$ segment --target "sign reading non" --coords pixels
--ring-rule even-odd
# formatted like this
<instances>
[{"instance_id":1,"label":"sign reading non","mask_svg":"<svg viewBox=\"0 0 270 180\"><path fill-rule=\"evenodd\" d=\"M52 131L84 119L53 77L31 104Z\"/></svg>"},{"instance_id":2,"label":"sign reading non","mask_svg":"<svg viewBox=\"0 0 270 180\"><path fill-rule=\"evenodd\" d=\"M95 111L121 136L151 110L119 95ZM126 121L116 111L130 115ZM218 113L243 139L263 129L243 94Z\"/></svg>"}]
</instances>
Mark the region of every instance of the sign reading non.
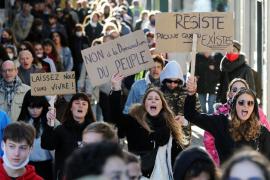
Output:
<instances>
[{"instance_id":1,"label":"sign reading non","mask_svg":"<svg viewBox=\"0 0 270 180\"><path fill-rule=\"evenodd\" d=\"M197 50L198 52L217 51L228 51L232 50L234 26L233 17L233 13L217 12L213 12L209 13L205 12L201 13L195 13L160 13L156 15L156 40L157 50L161 52L190 52L192 48L192 44L193 34L196 33L198 38Z\"/></svg>"},{"instance_id":2,"label":"sign reading non","mask_svg":"<svg viewBox=\"0 0 270 180\"><path fill-rule=\"evenodd\" d=\"M31 74L31 95L34 96L53 95L73 94L77 93L76 92L75 77L75 73L73 72L60 72L56 73L35 73Z\"/></svg>"},{"instance_id":3,"label":"sign reading non","mask_svg":"<svg viewBox=\"0 0 270 180\"><path fill-rule=\"evenodd\" d=\"M124 75L127 76L152 67L155 65L152 59L149 51L148 44L143 31L137 31L132 33L108 42L104 44L96 46L83 50L82 51L82 56L91 82L93 86L97 86L105 83L110 81L112 75L119 72Z\"/></svg>"}]
</instances>

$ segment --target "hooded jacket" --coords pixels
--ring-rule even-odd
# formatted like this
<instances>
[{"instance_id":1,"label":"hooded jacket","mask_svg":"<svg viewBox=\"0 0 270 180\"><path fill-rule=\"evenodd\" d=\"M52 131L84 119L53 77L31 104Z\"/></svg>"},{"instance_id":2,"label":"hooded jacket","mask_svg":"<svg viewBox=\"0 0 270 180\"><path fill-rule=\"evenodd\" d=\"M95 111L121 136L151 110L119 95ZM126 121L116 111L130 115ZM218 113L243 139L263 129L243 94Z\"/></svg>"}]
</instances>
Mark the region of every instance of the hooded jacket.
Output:
<instances>
[{"instance_id":1,"label":"hooded jacket","mask_svg":"<svg viewBox=\"0 0 270 180\"><path fill-rule=\"evenodd\" d=\"M217 102L220 102L225 103L226 101L226 95L228 88L229 83L235 78L241 78L245 80L246 80L249 85L250 89L254 90L253 91L257 90L255 89L255 85L253 73L251 67L247 64L246 63L245 57L243 54L239 54L239 55L238 59L232 62L229 61L226 56L224 56L221 62L221 67L220 65L221 72L220 85L217 96Z\"/></svg>"},{"instance_id":2,"label":"hooded jacket","mask_svg":"<svg viewBox=\"0 0 270 180\"><path fill-rule=\"evenodd\" d=\"M177 156L174 166L174 175L173 175L175 180L181 180L185 179L185 176L187 172L192 166L195 162L204 161L208 163L212 163L214 167L214 163L213 161L208 154L204 150L199 147L191 147L193 148L189 148L183 151Z\"/></svg>"},{"instance_id":3,"label":"hooded jacket","mask_svg":"<svg viewBox=\"0 0 270 180\"><path fill-rule=\"evenodd\" d=\"M165 79L169 79L173 78L180 79L182 82L181 86L182 85L184 84L184 79L182 70L180 66L176 61L172 60L170 61L169 61L160 74L160 82L162 83Z\"/></svg>"},{"instance_id":4,"label":"hooded jacket","mask_svg":"<svg viewBox=\"0 0 270 180\"><path fill-rule=\"evenodd\" d=\"M36 174L34 166L30 165L26 165L26 169L25 173L21 176L15 179L18 180L43 180L43 178L42 178ZM4 160L0 159L0 179L3 180L12 180L12 178L8 176L8 175L5 170L3 166L3 161Z\"/></svg>"},{"instance_id":5,"label":"hooded jacket","mask_svg":"<svg viewBox=\"0 0 270 180\"><path fill-rule=\"evenodd\" d=\"M175 61L169 61L167 65L164 68L160 75L160 82L162 83L161 87L161 91L162 91L167 102L170 108L176 116L179 115L183 116L184 114L184 105L185 99L187 95L187 92L184 86L184 79L182 71L180 65ZM173 79L171 78L178 79L179 79L183 82L174 89L169 89L164 82L165 79ZM186 126L183 126L184 136L185 134L186 144L184 145L188 146L190 144L191 138L191 128L190 124ZM201 107L198 99L197 97L196 106L196 110L201 111Z\"/></svg>"}]
</instances>

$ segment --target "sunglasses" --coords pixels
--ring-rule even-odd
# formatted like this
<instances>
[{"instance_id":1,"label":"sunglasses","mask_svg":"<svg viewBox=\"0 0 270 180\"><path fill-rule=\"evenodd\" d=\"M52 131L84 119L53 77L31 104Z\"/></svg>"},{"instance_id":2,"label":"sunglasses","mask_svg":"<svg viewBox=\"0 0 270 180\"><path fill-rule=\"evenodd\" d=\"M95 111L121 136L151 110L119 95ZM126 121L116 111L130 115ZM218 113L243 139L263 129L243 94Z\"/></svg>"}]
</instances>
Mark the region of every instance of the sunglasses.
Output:
<instances>
[{"instance_id":1,"label":"sunglasses","mask_svg":"<svg viewBox=\"0 0 270 180\"><path fill-rule=\"evenodd\" d=\"M241 90L247 89L244 87L242 87L240 88L235 87L230 90L234 93L235 93Z\"/></svg>"},{"instance_id":2,"label":"sunglasses","mask_svg":"<svg viewBox=\"0 0 270 180\"><path fill-rule=\"evenodd\" d=\"M264 178L258 177L248 177L250 178L246 178L246 180L264 180ZM230 177L226 180L244 180L242 178L236 177Z\"/></svg>"},{"instance_id":3,"label":"sunglasses","mask_svg":"<svg viewBox=\"0 0 270 180\"><path fill-rule=\"evenodd\" d=\"M250 100L249 101L245 100L240 100L237 102L239 106L243 106L246 105L250 107L254 105L254 101Z\"/></svg>"},{"instance_id":4,"label":"sunglasses","mask_svg":"<svg viewBox=\"0 0 270 180\"><path fill-rule=\"evenodd\" d=\"M175 80L168 79L167 78L166 83L172 84L171 83L179 84L180 82L180 80Z\"/></svg>"}]
</instances>

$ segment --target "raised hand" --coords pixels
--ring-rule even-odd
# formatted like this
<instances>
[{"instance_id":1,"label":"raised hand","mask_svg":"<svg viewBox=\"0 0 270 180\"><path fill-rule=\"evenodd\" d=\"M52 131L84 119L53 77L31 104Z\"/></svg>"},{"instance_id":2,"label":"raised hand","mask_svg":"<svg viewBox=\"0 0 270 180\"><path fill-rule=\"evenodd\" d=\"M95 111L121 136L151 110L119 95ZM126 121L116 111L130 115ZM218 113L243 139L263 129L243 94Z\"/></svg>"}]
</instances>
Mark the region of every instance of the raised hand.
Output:
<instances>
[{"instance_id":1,"label":"raised hand","mask_svg":"<svg viewBox=\"0 0 270 180\"><path fill-rule=\"evenodd\" d=\"M197 81L195 77L193 76L189 76L186 84L187 90L189 95L194 95L196 93L197 89Z\"/></svg>"},{"instance_id":2,"label":"raised hand","mask_svg":"<svg viewBox=\"0 0 270 180\"><path fill-rule=\"evenodd\" d=\"M47 119L47 122L48 126L53 127L55 126L56 116L56 109L53 107L49 107L49 110L46 115Z\"/></svg>"},{"instance_id":3,"label":"raised hand","mask_svg":"<svg viewBox=\"0 0 270 180\"><path fill-rule=\"evenodd\" d=\"M121 90L121 87L122 81L124 77L122 74L116 73L115 75L114 73L111 79L111 82L112 90L116 91Z\"/></svg>"}]
</instances>

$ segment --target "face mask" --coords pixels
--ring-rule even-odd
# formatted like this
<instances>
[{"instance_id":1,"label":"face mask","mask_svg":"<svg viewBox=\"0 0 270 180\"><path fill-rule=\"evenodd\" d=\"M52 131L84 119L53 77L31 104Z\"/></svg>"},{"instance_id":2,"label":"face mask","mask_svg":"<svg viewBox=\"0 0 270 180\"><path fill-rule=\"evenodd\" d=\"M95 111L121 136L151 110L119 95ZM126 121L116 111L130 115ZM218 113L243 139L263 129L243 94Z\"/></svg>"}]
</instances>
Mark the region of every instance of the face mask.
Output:
<instances>
[{"instance_id":1,"label":"face mask","mask_svg":"<svg viewBox=\"0 0 270 180\"><path fill-rule=\"evenodd\" d=\"M92 27L96 27L97 26L97 22L90 21L90 23Z\"/></svg>"},{"instance_id":2,"label":"face mask","mask_svg":"<svg viewBox=\"0 0 270 180\"><path fill-rule=\"evenodd\" d=\"M43 54L37 54L35 55L39 58L42 58L43 56Z\"/></svg>"},{"instance_id":3,"label":"face mask","mask_svg":"<svg viewBox=\"0 0 270 180\"><path fill-rule=\"evenodd\" d=\"M11 61L14 57L14 54L12 53L8 53L8 55Z\"/></svg>"},{"instance_id":4,"label":"face mask","mask_svg":"<svg viewBox=\"0 0 270 180\"><path fill-rule=\"evenodd\" d=\"M155 26L155 20L150 20L150 24L153 26Z\"/></svg>"},{"instance_id":5,"label":"face mask","mask_svg":"<svg viewBox=\"0 0 270 180\"><path fill-rule=\"evenodd\" d=\"M227 53L226 55L227 59L231 62L233 62L238 59L239 55L238 53Z\"/></svg>"},{"instance_id":6,"label":"face mask","mask_svg":"<svg viewBox=\"0 0 270 180\"><path fill-rule=\"evenodd\" d=\"M82 36L82 32L81 31L77 31L76 34L77 37L81 37Z\"/></svg>"},{"instance_id":7,"label":"face mask","mask_svg":"<svg viewBox=\"0 0 270 180\"><path fill-rule=\"evenodd\" d=\"M16 166L13 166L8 159L6 155L5 146L4 142L3 144L2 142L2 147L4 154L2 158L5 165L9 168L13 170L17 170L23 168L27 165L29 161L30 153L29 154L27 158L26 158L24 162L23 161L20 165Z\"/></svg>"},{"instance_id":8,"label":"face mask","mask_svg":"<svg viewBox=\"0 0 270 180\"><path fill-rule=\"evenodd\" d=\"M42 31L42 26L38 26L37 29L37 30Z\"/></svg>"}]
</instances>

